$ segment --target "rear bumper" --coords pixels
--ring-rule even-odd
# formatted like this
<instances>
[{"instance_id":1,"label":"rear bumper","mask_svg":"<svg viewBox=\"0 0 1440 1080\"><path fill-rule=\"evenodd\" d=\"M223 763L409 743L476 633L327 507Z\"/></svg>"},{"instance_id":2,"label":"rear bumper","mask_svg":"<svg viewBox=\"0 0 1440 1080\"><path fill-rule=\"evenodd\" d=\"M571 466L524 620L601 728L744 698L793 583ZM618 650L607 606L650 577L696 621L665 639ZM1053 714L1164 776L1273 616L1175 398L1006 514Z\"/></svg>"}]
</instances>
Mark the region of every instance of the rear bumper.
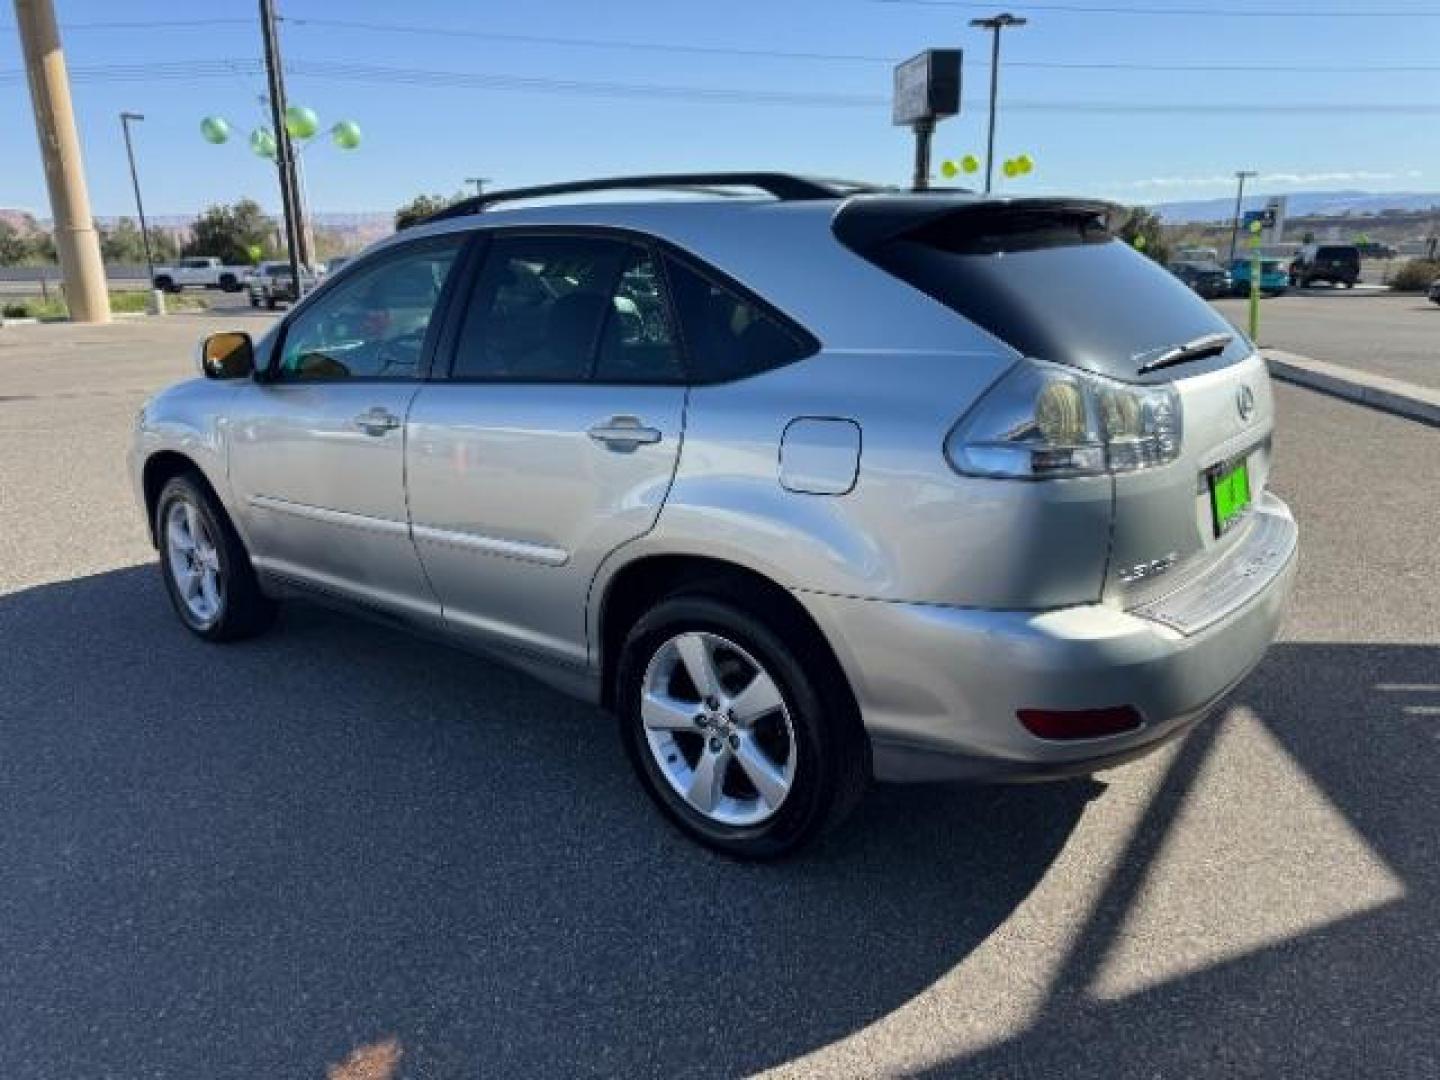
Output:
<instances>
[{"instance_id":1,"label":"rear bumper","mask_svg":"<svg viewBox=\"0 0 1440 1080\"><path fill-rule=\"evenodd\" d=\"M1215 590L1224 613L1206 612L1188 633L1169 607L1170 623L1098 604L1038 612L979 610L797 593L832 643L857 698L872 744L876 778L887 782L948 779L1022 780L1089 772L1137 757L1178 735L1201 718L1256 666L1276 633L1296 570L1296 528L1285 504L1268 495L1254 512L1269 518L1267 558L1238 557L1228 572L1191 585L1190 604L1178 603L1179 611L1196 611L1195 590ZM1071 710L1100 708L1130 704L1144 717L1140 728L1124 734L1080 740L1047 740L1031 735L1016 719L1021 708Z\"/></svg>"}]
</instances>

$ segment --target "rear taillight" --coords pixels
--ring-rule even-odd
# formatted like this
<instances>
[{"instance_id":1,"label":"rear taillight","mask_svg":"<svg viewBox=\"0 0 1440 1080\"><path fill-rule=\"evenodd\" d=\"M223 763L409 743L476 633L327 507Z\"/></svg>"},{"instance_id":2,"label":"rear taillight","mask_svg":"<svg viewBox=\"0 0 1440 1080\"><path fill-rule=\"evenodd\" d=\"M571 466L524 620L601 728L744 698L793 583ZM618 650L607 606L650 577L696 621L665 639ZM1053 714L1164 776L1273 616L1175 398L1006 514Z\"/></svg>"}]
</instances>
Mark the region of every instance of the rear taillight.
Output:
<instances>
[{"instance_id":1,"label":"rear taillight","mask_svg":"<svg viewBox=\"0 0 1440 1080\"><path fill-rule=\"evenodd\" d=\"M1178 457L1181 440L1181 409L1178 395L1171 385L1143 386L1123 383L1069 367L1033 360L1023 360L988 391L952 431L946 442L947 457L958 471L975 476L1032 479L1081 476L1133 471L1166 464Z\"/></svg>"},{"instance_id":2,"label":"rear taillight","mask_svg":"<svg viewBox=\"0 0 1440 1080\"><path fill-rule=\"evenodd\" d=\"M1017 712L1018 719L1029 732L1037 737L1054 740L1085 739L1125 733L1141 728L1143 719L1135 708L1129 705L1094 709L1069 710L1022 709Z\"/></svg>"}]
</instances>

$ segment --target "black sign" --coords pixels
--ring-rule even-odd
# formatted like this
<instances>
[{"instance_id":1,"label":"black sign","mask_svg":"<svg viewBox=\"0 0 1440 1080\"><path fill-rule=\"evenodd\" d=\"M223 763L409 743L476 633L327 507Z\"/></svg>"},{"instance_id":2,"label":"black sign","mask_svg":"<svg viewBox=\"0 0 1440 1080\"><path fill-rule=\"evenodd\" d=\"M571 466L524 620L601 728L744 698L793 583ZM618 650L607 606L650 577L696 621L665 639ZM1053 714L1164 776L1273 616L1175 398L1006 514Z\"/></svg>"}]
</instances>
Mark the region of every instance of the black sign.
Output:
<instances>
[{"instance_id":1,"label":"black sign","mask_svg":"<svg viewBox=\"0 0 1440 1080\"><path fill-rule=\"evenodd\" d=\"M961 70L961 49L937 49L926 51L897 65L894 70L893 124L904 126L935 120L957 114L960 108Z\"/></svg>"}]
</instances>

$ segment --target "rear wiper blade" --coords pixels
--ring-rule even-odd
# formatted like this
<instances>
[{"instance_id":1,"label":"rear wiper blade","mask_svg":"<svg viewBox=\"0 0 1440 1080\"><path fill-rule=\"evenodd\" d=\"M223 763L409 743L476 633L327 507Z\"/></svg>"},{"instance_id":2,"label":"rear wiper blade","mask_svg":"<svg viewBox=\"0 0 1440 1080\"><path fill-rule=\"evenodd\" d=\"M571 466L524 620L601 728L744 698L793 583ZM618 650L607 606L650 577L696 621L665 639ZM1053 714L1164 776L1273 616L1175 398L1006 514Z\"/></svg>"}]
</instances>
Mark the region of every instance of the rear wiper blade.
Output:
<instances>
[{"instance_id":1,"label":"rear wiper blade","mask_svg":"<svg viewBox=\"0 0 1440 1080\"><path fill-rule=\"evenodd\" d=\"M1143 374L1166 367L1214 356L1224 351L1233 340L1234 335L1221 332L1200 336L1188 342L1166 349L1138 367L1138 373Z\"/></svg>"}]
</instances>

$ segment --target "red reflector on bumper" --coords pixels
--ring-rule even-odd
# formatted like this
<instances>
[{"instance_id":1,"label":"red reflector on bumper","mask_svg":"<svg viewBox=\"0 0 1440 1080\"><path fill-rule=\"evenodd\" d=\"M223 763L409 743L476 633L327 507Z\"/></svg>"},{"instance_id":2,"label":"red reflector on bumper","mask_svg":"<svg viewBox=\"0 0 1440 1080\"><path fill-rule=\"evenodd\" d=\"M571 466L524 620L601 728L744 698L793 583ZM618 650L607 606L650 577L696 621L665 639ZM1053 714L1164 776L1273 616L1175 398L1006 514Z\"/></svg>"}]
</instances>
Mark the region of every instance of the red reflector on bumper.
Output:
<instances>
[{"instance_id":1,"label":"red reflector on bumper","mask_svg":"<svg viewBox=\"0 0 1440 1080\"><path fill-rule=\"evenodd\" d=\"M1096 709L1067 710L1020 709L1016 716L1028 731L1040 738L1059 740L1089 738L1118 734L1138 729L1143 721L1137 710L1130 705Z\"/></svg>"}]
</instances>

